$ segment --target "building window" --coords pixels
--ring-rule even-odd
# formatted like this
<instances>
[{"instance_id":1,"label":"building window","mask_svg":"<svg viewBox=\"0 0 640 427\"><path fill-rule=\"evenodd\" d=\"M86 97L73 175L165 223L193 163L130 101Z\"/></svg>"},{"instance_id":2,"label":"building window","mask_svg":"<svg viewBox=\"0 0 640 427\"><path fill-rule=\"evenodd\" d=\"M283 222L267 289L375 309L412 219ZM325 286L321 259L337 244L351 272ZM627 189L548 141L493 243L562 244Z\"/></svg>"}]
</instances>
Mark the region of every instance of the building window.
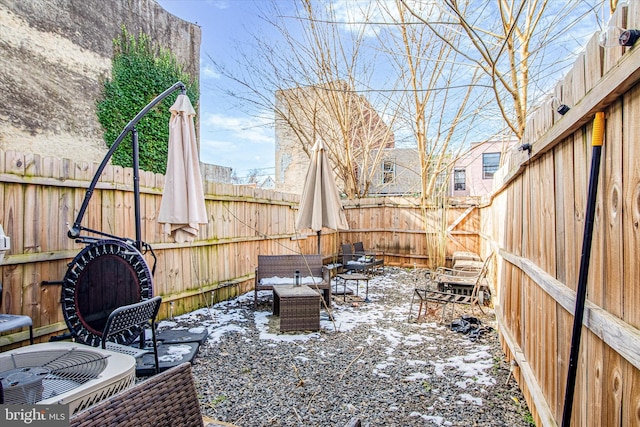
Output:
<instances>
[{"instance_id":1,"label":"building window","mask_svg":"<svg viewBox=\"0 0 640 427\"><path fill-rule=\"evenodd\" d=\"M496 153L483 153L483 179L492 179L494 174L499 167L500 163L500 152Z\"/></svg>"},{"instance_id":2,"label":"building window","mask_svg":"<svg viewBox=\"0 0 640 427\"><path fill-rule=\"evenodd\" d=\"M455 169L454 172L454 191L462 191L466 190L466 170L464 169Z\"/></svg>"},{"instance_id":3,"label":"building window","mask_svg":"<svg viewBox=\"0 0 640 427\"><path fill-rule=\"evenodd\" d=\"M395 178L395 162L393 161L383 161L382 166L382 183L385 184L394 182Z\"/></svg>"}]
</instances>

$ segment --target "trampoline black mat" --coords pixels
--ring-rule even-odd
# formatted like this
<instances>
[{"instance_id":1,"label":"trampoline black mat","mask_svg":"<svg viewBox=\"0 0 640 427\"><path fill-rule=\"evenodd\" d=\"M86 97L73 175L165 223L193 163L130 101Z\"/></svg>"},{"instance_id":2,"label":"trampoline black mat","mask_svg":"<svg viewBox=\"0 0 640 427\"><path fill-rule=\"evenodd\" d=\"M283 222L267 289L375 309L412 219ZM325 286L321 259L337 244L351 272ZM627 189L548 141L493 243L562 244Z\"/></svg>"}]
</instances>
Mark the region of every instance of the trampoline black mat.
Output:
<instances>
[{"instance_id":1,"label":"trampoline black mat","mask_svg":"<svg viewBox=\"0 0 640 427\"><path fill-rule=\"evenodd\" d=\"M165 344L196 342L203 345L208 336L208 332L207 328L198 328L197 330L177 329L165 330L157 333L157 340Z\"/></svg>"},{"instance_id":2,"label":"trampoline black mat","mask_svg":"<svg viewBox=\"0 0 640 427\"><path fill-rule=\"evenodd\" d=\"M185 343L179 343L169 344L163 343L158 345L159 371L161 372L185 362L193 363L199 349L199 342L187 342ZM136 376L148 376L154 374L154 357L153 353L148 353L137 359L136 364Z\"/></svg>"}]
</instances>

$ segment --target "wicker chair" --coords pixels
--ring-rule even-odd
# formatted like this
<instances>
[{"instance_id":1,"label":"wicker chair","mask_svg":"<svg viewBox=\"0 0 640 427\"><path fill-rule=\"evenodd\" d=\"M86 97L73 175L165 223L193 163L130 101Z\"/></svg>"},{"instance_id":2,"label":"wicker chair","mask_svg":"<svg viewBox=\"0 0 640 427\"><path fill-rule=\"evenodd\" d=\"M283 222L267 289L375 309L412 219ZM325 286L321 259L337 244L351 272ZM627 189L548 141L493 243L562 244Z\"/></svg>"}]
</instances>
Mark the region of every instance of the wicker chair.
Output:
<instances>
[{"instance_id":1,"label":"wicker chair","mask_svg":"<svg viewBox=\"0 0 640 427\"><path fill-rule=\"evenodd\" d=\"M104 426L137 427L162 427L166 426L175 427L191 427L204 425L190 363L184 363L173 368L167 370L144 381L74 415L70 420L70 427L100 427Z\"/></svg>"}]
</instances>

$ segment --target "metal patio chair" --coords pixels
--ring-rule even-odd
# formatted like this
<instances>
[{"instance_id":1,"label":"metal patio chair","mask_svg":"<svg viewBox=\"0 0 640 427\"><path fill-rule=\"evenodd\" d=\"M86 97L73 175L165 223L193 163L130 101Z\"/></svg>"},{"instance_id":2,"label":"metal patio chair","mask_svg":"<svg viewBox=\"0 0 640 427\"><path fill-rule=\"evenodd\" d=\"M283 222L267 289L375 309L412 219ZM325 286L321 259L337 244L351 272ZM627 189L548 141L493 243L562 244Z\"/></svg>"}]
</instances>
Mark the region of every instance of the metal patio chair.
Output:
<instances>
[{"instance_id":1,"label":"metal patio chair","mask_svg":"<svg viewBox=\"0 0 640 427\"><path fill-rule=\"evenodd\" d=\"M29 333L30 343L32 346L34 342L33 329L33 322L31 317L27 315L4 314L0 314L0 334L13 330L25 327L29 327ZM0 282L0 307L2 307L2 286Z\"/></svg>"},{"instance_id":2,"label":"metal patio chair","mask_svg":"<svg viewBox=\"0 0 640 427\"><path fill-rule=\"evenodd\" d=\"M159 368L158 349L156 337L156 327L155 323L162 300L161 296L157 296L153 298L129 305L119 307L110 314L105 325L101 341L101 348L130 355L136 358L142 357L143 355L152 352L145 348L146 341L145 332L146 327L150 327L152 335L152 343L155 366L155 373L159 373ZM139 342L139 349L122 343L114 342L113 338L124 331L130 331L134 334L140 333Z\"/></svg>"},{"instance_id":3,"label":"metal patio chair","mask_svg":"<svg viewBox=\"0 0 640 427\"><path fill-rule=\"evenodd\" d=\"M384 254L382 254L380 258L377 258L380 254L373 252L366 251L364 248L363 242L353 242L354 253L358 256L363 257L367 260L373 263L373 269L380 269L384 272Z\"/></svg>"},{"instance_id":4,"label":"metal patio chair","mask_svg":"<svg viewBox=\"0 0 640 427\"><path fill-rule=\"evenodd\" d=\"M371 271L374 267L374 263L368 260L363 256L359 255L354 252L351 244L341 244L342 256L342 266L343 270L347 271L356 272L361 272L365 273Z\"/></svg>"}]
</instances>

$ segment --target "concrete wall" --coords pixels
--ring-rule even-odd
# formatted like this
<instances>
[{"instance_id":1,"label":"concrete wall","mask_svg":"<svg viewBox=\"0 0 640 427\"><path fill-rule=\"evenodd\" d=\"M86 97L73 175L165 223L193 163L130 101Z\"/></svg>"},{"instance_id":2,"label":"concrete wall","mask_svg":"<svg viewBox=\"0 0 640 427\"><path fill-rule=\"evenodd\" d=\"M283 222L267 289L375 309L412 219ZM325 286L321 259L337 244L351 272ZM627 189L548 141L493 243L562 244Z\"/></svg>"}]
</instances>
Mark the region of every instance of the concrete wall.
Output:
<instances>
[{"instance_id":1,"label":"concrete wall","mask_svg":"<svg viewBox=\"0 0 640 427\"><path fill-rule=\"evenodd\" d=\"M123 25L133 34L143 32L175 55L191 76L199 76L199 58L201 38L201 27L182 20L168 13L153 0L0 0L0 27L2 31L0 44L0 149L36 153L41 155L100 162L107 150L96 114L96 102L100 95L103 81L111 73L112 42L119 34Z\"/></svg>"}]
</instances>

